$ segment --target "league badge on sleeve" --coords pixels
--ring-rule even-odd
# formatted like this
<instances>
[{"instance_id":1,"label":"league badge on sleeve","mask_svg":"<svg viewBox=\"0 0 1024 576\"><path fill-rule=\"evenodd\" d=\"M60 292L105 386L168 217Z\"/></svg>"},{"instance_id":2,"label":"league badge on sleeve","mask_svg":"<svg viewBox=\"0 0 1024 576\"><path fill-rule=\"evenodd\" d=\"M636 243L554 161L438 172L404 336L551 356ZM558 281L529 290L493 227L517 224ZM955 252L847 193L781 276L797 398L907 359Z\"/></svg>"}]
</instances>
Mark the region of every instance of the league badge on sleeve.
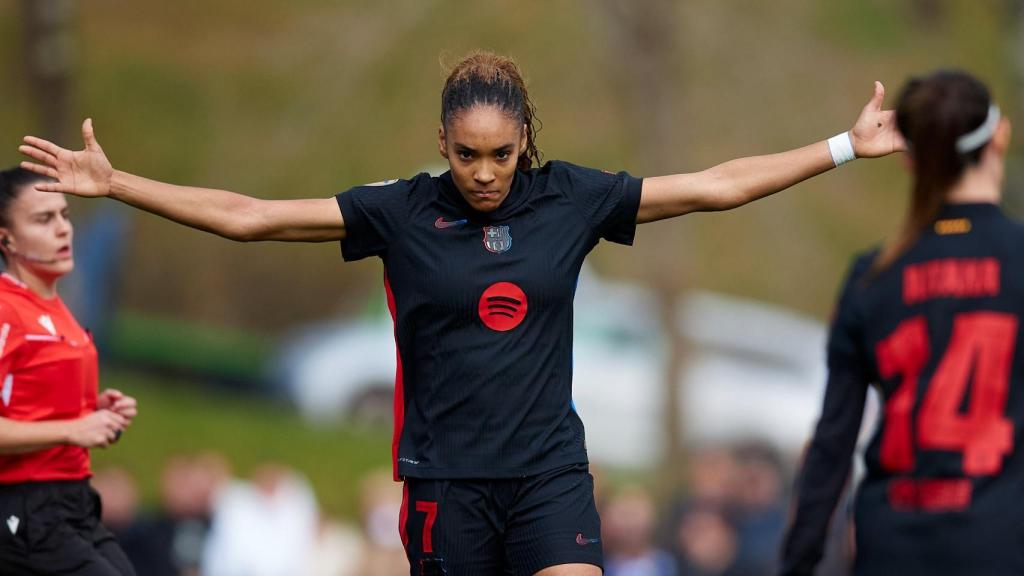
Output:
<instances>
[{"instance_id":1,"label":"league badge on sleeve","mask_svg":"<svg viewBox=\"0 0 1024 576\"><path fill-rule=\"evenodd\" d=\"M512 245L512 239L510 233L509 226L487 226L483 228L483 244L488 251L494 253L502 253L508 251Z\"/></svg>"}]
</instances>

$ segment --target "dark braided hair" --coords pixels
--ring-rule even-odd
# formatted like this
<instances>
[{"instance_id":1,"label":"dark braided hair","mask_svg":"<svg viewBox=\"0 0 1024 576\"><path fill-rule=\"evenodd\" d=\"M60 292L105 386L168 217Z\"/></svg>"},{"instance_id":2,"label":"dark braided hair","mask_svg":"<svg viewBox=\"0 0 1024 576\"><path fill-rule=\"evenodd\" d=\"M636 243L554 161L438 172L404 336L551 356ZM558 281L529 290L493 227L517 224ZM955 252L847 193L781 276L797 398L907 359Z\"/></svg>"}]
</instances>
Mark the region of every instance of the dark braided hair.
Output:
<instances>
[{"instance_id":1,"label":"dark braided hair","mask_svg":"<svg viewBox=\"0 0 1024 576\"><path fill-rule=\"evenodd\" d=\"M529 97L526 85L518 68L511 59L488 52L481 51L470 54L452 69L443 87L441 117L442 125L447 129L451 120L461 112L478 105L488 105L497 107L514 119L520 119L525 126L527 142L526 151L518 157L517 169L524 171L529 170L535 161L539 167L541 160L535 141L536 134L541 126L535 108Z\"/></svg>"}]
</instances>

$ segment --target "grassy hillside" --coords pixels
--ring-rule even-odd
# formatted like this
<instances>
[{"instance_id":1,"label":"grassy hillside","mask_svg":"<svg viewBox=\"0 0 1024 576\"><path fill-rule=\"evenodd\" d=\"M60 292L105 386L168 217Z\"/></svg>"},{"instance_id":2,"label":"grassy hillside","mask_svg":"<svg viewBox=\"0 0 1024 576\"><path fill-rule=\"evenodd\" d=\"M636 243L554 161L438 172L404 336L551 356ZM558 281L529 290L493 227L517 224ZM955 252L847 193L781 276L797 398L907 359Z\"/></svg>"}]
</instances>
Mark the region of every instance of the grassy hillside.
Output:
<instances>
[{"instance_id":1,"label":"grassy hillside","mask_svg":"<svg viewBox=\"0 0 1024 576\"><path fill-rule=\"evenodd\" d=\"M548 157L645 174L694 170L734 157L801 145L846 129L870 93L872 79L882 79L893 94L907 75L940 66L965 66L991 81L1003 101L1014 98L1008 55L1013 31L1005 3L960 1L931 3L944 8L928 19L916 10L926 3L869 1L849 3L710 1L653 4L670 7L662 79L677 105L669 119L668 142L652 142L639 129L646 109L632 99L622 81L636 62L618 63L624 40L606 2L462 2L413 0L372 4L359 2L236 0L173 2L95 0L77 4L75 116L93 115L101 141L118 167L168 180L234 189L264 197L328 196L357 183L409 175L438 162L435 143L442 59L452 61L471 48L488 48L515 55L528 74L544 126L539 142ZM650 281L652 269L675 269L682 283L787 304L823 318L850 253L877 240L895 224L907 184L897 158L856 164L799 186L790 192L728 214L702 215L642 228L636 249L601 248L594 257L604 272ZM236 245L139 214L126 274L118 280L125 308L262 330L281 329L324 315L356 310L369 292L379 290L379 265L371 262L341 267L337 246ZM9 146L0 148L0 162L13 163L16 137L35 125L19 69L23 62L15 2L0 3L6 88L0 118ZM668 148L667 160L651 161L647 150Z\"/></svg>"},{"instance_id":2,"label":"grassy hillside","mask_svg":"<svg viewBox=\"0 0 1024 576\"><path fill-rule=\"evenodd\" d=\"M642 4L604 0L457 2L446 0L403 0L375 3L346 0L180 0L76 1L73 51L77 62L72 117L93 116L100 139L116 167L169 181L232 189L267 198L326 197L355 184L411 175L440 161L435 144L443 66L475 47L513 54L524 68L544 127L538 138L546 157L643 175L698 170L737 156L766 153L818 141L848 128L869 96L873 79L887 83L890 104L906 76L949 65L969 68L991 83L1009 115L1016 117L1021 87L1014 85L1010 46L1021 33L999 0L809 2L798 0L708 0L652 2L672 9L659 17L667 32L649 41L663 51L653 78L672 105L669 114L655 115L633 78L644 62L627 60L623 22L607 9ZM591 258L608 275L708 289L784 304L825 319L850 256L894 229L909 184L897 158L854 163L771 198L729 213L696 215L640 228L635 247L601 246ZM256 371L277 337L306 322L357 312L381 286L380 263L370 261L342 266L337 245L234 244L137 212L123 275L110 280L125 318L167 317L227 329L191 342L197 364L237 372L239 361ZM310 428L277 404L206 391L183 382L106 371L104 384L135 393L142 403L142 417L115 449L95 452L96 466L122 465L137 473L150 500L155 497L160 468L167 456L211 448L226 454L241 475L267 459L293 464L310 476L327 511L352 515L358 480L366 470L388 465L389 435L341 428ZM17 139L41 125L24 81L26 60L16 0L0 1L0 165L15 163ZM162 343L190 336L169 322L157 334L143 321L134 327L150 339L115 343L129 352L146 344L179 356L183 351ZM218 347L242 330L253 333L247 356L221 358ZM100 201L75 201L75 213L86 214ZM926 4L941 7L932 17L919 12Z\"/></svg>"},{"instance_id":3,"label":"grassy hillside","mask_svg":"<svg viewBox=\"0 0 1024 576\"><path fill-rule=\"evenodd\" d=\"M152 504L157 501L161 470L168 457L212 450L223 454L231 463L236 475L245 476L260 464L268 462L284 463L302 471L312 482L322 507L331 514L355 517L358 511L360 480L366 472L382 468L390 469L390 431L358 430L340 427L310 427L291 412L274 403L198 388L180 381L143 376L135 373L105 371L104 386L120 389L139 398L140 416L118 444L110 449L93 451L93 467L122 466L138 478L144 499Z\"/></svg>"}]
</instances>

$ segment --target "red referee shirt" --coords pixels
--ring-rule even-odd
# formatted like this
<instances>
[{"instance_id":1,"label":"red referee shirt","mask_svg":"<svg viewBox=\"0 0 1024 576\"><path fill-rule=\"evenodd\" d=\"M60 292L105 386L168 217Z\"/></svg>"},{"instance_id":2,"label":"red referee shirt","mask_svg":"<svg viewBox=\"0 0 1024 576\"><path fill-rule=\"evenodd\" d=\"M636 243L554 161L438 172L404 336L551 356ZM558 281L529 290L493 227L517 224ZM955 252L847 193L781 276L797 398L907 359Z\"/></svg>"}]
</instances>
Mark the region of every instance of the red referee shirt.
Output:
<instances>
[{"instance_id":1,"label":"red referee shirt","mask_svg":"<svg viewBox=\"0 0 1024 576\"><path fill-rule=\"evenodd\" d=\"M98 390L98 366L97 353L90 334L82 329L59 297L48 300L31 291L26 285L5 273L0 278L0 417L23 421L65 420L78 418L95 410ZM88 450L78 446L62 445L51 448L17 455L0 455L0 484L35 481L83 479L91 475Z\"/></svg>"}]
</instances>

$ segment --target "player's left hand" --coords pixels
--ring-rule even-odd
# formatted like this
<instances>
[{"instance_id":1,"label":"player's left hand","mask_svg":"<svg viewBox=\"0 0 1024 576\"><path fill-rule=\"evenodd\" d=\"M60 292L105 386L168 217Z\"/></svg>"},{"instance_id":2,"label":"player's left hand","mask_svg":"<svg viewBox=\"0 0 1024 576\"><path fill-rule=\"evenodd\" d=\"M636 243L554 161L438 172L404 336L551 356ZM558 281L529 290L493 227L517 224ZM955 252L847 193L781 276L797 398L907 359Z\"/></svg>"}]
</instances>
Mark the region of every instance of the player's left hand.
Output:
<instances>
[{"instance_id":1,"label":"player's left hand","mask_svg":"<svg viewBox=\"0 0 1024 576\"><path fill-rule=\"evenodd\" d=\"M107 409L119 414L128 420L129 425L137 414L137 402L135 398L125 395L121 391L114 389L106 389L97 397L97 410Z\"/></svg>"},{"instance_id":2,"label":"player's left hand","mask_svg":"<svg viewBox=\"0 0 1024 576\"><path fill-rule=\"evenodd\" d=\"M906 143L896 127L895 111L891 110L883 110L882 105L885 93L885 89L881 82L875 81L874 86L874 94L861 112L850 133L854 151L857 157L868 158L884 156L893 152L906 150Z\"/></svg>"},{"instance_id":3,"label":"player's left hand","mask_svg":"<svg viewBox=\"0 0 1024 576\"><path fill-rule=\"evenodd\" d=\"M91 119L86 119L81 127L85 148L79 151L71 151L46 140L32 136L25 136L19 151L36 162L25 161L20 164L21 168L52 179L56 182L39 182L34 185L35 189L47 192L68 193L85 197L97 197L109 195L111 182L114 171L109 160L97 140Z\"/></svg>"}]
</instances>

